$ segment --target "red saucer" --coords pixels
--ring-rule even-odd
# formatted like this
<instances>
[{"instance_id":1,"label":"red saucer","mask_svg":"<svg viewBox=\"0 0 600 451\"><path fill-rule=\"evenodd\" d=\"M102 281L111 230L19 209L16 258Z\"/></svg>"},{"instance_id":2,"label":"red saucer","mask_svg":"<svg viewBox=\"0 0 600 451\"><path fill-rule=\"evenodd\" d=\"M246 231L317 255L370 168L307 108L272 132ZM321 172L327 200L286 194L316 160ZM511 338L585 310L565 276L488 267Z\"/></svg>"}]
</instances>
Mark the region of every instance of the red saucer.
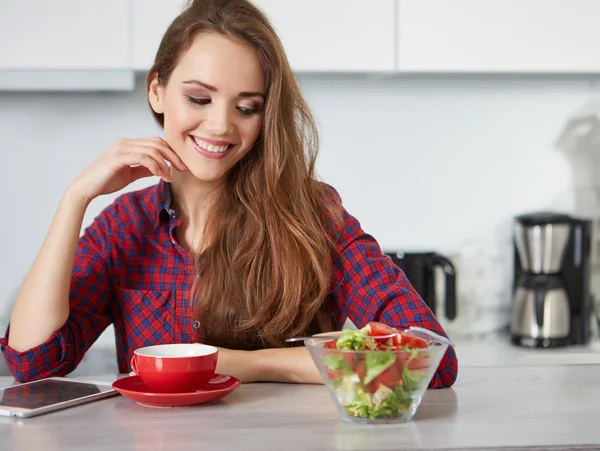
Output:
<instances>
[{"instance_id":1,"label":"red saucer","mask_svg":"<svg viewBox=\"0 0 600 451\"><path fill-rule=\"evenodd\" d=\"M178 393L159 393L152 390L137 376L129 376L116 381L111 385L114 389L124 396L135 401L139 404L152 407L176 407L191 406L205 404L215 401L224 397L240 386L241 382L236 377L225 375L215 374L206 386L201 389L194 392Z\"/></svg>"}]
</instances>

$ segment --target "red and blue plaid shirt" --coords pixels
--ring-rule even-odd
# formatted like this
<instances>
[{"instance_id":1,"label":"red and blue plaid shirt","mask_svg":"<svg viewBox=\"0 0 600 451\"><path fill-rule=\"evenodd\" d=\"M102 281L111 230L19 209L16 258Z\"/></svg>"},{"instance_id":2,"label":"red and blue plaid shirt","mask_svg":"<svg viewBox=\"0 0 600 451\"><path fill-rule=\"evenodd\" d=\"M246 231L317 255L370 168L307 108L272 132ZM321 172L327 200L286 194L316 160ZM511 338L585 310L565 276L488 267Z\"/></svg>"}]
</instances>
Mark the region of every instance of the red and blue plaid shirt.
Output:
<instances>
[{"instance_id":1,"label":"red and blue plaid shirt","mask_svg":"<svg viewBox=\"0 0 600 451\"><path fill-rule=\"evenodd\" d=\"M65 376L76 368L84 354L110 324L114 324L119 373L130 372L130 360L134 350L140 347L166 343L183 343L197 341L196 325L190 318L190 293L195 273L192 258L175 240L175 229L181 222L171 207L170 185L161 181L156 185L120 196L97 217L80 238L75 260L70 290L70 314L67 322L44 343L24 352L17 352L8 346L9 327L0 344L9 368L17 380L26 381L53 376ZM444 331L428 307L415 291L403 273L381 250L375 239L363 231L358 221L343 209L344 225L333 260L334 268L332 276L329 309L335 326L340 329L347 318L360 328L370 321L379 321L402 329L417 325L445 335ZM449 347L432 382L431 387L446 387L452 385L457 375L457 361L454 349ZM328 201L341 205L341 200L333 187L323 184Z\"/></svg>"}]
</instances>

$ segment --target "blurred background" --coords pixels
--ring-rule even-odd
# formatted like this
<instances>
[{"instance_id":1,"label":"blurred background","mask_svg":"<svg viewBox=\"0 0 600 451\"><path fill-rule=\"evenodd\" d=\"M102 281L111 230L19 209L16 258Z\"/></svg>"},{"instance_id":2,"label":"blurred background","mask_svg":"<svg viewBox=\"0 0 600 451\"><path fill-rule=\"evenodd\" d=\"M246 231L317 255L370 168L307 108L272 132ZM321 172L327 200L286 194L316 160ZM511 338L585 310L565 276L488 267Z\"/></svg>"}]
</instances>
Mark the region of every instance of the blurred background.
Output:
<instances>
[{"instance_id":1,"label":"blurred background","mask_svg":"<svg viewBox=\"0 0 600 451\"><path fill-rule=\"evenodd\" d=\"M600 216L600 1L591 0L255 0L273 21L316 117L322 138L318 175L338 190L346 207L388 253L437 252L452 262L456 279L457 316L451 320L439 313L440 321L455 340L506 333L510 320L514 273L513 223L517 215L546 209L591 219L593 232ZM58 0L53 2L1 0L0 11L0 123L3 169L0 185L4 210L0 227L0 329L5 329L14 297L41 244L67 184L117 139L161 135L147 108L145 78L164 30L186 2L177 0ZM81 372L93 365L115 369L113 328L108 329L92 348L105 359L85 359ZM596 248L599 232L591 240L590 292L597 293L600 253ZM87 212L84 228L116 195L95 200ZM130 191L157 182L154 178L129 186ZM443 303L444 289L442 284L432 303Z\"/></svg>"}]
</instances>

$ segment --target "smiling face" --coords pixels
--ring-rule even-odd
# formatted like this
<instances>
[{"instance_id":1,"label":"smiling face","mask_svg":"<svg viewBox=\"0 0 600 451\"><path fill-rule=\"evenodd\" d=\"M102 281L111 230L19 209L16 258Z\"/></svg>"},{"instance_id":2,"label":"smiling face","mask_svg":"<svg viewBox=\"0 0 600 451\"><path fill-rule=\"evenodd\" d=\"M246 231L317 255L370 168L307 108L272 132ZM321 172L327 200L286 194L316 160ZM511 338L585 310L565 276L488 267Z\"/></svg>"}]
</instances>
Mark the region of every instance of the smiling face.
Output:
<instances>
[{"instance_id":1,"label":"smiling face","mask_svg":"<svg viewBox=\"0 0 600 451\"><path fill-rule=\"evenodd\" d=\"M181 56L166 85L161 85L156 76L149 86L149 100L154 111L164 115L164 127L165 139L182 160L194 176L201 181L213 183L220 182L231 168L250 151L261 131L266 91L264 74L256 52L253 48L215 33L201 33L195 37L189 49Z\"/></svg>"}]
</instances>

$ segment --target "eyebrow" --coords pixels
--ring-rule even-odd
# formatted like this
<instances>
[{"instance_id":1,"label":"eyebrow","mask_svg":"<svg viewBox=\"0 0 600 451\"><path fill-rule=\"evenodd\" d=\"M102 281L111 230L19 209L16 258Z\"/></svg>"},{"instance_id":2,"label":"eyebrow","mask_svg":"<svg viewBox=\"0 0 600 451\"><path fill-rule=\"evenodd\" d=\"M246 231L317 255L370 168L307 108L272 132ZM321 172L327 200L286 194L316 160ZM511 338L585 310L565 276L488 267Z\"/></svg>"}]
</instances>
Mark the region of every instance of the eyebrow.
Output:
<instances>
[{"instance_id":1,"label":"eyebrow","mask_svg":"<svg viewBox=\"0 0 600 451\"><path fill-rule=\"evenodd\" d=\"M218 89L216 87L198 80L193 79L187 80L182 83L185 84L192 84L200 86L210 91L214 92L218 92ZM265 94L261 92L255 92L243 91L238 94L239 97L245 97L243 98L252 97L261 97L264 101L265 97Z\"/></svg>"}]
</instances>

